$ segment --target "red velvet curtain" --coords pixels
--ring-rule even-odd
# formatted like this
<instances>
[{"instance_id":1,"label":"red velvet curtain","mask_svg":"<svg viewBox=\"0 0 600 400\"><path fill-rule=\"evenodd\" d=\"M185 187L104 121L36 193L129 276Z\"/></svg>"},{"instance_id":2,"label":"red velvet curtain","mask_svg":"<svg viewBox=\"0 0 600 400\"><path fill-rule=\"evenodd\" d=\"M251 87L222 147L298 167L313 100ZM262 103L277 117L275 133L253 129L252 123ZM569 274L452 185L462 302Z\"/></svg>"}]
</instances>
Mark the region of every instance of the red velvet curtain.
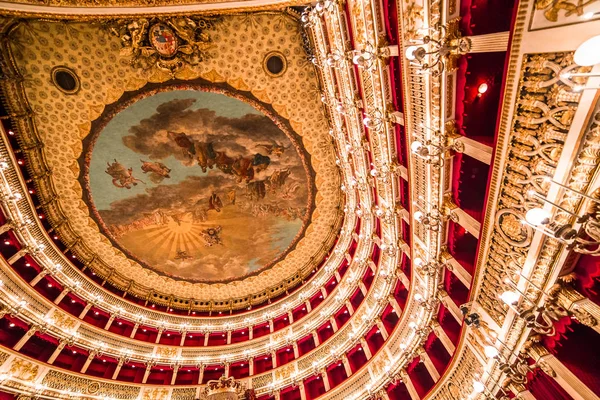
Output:
<instances>
[{"instance_id":1,"label":"red velvet curtain","mask_svg":"<svg viewBox=\"0 0 600 400\"><path fill-rule=\"evenodd\" d=\"M529 377L527 387L532 394L538 399L543 400L572 400L572 397L562 389L554 379L550 377L537 368Z\"/></svg>"}]
</instances>

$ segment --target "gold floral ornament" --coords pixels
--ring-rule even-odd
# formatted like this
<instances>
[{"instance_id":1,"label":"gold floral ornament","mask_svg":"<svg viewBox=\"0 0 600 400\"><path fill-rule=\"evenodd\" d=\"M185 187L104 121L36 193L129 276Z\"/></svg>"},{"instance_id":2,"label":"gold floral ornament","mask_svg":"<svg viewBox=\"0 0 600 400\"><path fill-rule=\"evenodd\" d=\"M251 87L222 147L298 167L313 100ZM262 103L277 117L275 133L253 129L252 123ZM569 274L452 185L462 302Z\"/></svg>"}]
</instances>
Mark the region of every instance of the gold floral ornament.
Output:
<instances>
[{"instance_id":1,"label":"gold floral ornament","mask_svg":"<svg viewBox=\"0 0 600 400\"><path fill-rule=\"evenodd\" d=\"M536 8L539 10L544 10L544 16L548 21L557 22L559 18L559 14L561 11L565 11L565 17L568 17L574 14L581 17L584 13L584 7L596 2L598 0L536 0Z\"/></svg>"},{"instance_id":2,"label":"gold floral ornament","mask_svg":"<svg viewBox=\"0 0 600 400\"><path fill-rule=\"evenodd\" d=\"M106 24L109 31L114 35L120 38L122 46L121 55L131 58L131 65L140 70L145 71L155 68L174 74L186 66L195 66L209 57L208 51L213 45L208 30L214 27L216 19L212 18L184 17L173 17L171 18L157 18L129 20L121 20L111 21Z\"/></svg>"}]
</instances>

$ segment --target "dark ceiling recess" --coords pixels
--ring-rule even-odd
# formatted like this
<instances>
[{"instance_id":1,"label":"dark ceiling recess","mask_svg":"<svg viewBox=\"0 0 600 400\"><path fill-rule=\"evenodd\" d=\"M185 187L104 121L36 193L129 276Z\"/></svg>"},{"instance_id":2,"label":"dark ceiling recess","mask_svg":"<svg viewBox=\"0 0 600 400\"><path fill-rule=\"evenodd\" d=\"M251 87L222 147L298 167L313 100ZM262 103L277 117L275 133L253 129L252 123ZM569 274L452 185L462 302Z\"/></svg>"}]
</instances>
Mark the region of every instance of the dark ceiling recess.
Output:
<instances>
[{"instance_id":1,"label":"dark ceiling recess","mask_svg":"<svg viewBox=\"0 0 600 400\"><path fill-rule=\"evenodd\" d=\"M287 67L285 57L280 53L276 52L268 53L265 59L264 64L266 71L270 74L274 76L280 76L284 74Z\"/></svg>"},{"instance_id":2,"label":"dark ceiling recess","mask_svg":"<svg viewBox=\"0 0 600 400\"><path fill-rule=\"evenodd\" d=\"M52 75L52 81L59 89L65 93L70 94L74 94L79 90L80 84L78 76L76 75L74 71L66 67L59 66L54 68L51 73Z\"/></svg>"}]
</instances>

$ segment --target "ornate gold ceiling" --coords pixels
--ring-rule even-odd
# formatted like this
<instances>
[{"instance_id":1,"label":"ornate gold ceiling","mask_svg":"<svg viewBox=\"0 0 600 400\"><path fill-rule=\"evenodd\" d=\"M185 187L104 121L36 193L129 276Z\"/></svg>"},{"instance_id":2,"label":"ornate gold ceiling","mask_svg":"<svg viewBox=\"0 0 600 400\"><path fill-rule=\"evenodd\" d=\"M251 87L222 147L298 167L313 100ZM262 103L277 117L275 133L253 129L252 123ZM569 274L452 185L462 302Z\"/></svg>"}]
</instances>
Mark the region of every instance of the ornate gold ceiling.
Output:
<instances>
[{"instance_id":1,"label":"ornate gold ceiling","mask_svg":"<svg viewBox=\"0 0 600 400\"><path fill-rule=\"evenodd\" d=\"M150 19L145 22L110 21L99 24L71 22L59 23L36 21L17 23L8 34L13 65L25 78L21 84L7 87L7 99L12 110L31 109L35 124L22 123L20 139L47 219L55 228L56 234L78 260L117 286L142 297L152 291L200 301L215 301L245 297L276 287L280 291L294 285L313 270L322 259L335 237L340 217L340 186L331 137L321 107L314 67L307 62L297 18L293 13L266 13L230 16L211 21L176 18L165 19L163 25L178 30L178 63L168 65L146 42L143 49L134 35L148 35L150 27L162 21ZM186 194L187 206L148 207L148 196L161 196L151 191L157 187L141 169L143 160L124 165L117 159L122 150L111 149L104 152L101 165L90 169L99 181L89 197L86 164L95 161L90 144L114 115L124 118L127 107L152 94L198 89L237 98L257 110L254 115L266 115L296 143L262 139L242 139L250 142L242 153L227 153L224 142L215 144L216 151L224 157L234 156L251 161L262 145L261 156L274 160L263 173L256 165L256 178L232 174L233 158L226 167L218 165L207 176L219 175L220 183L210 186L220 202L225 202L224 215L232 208L263 208L262 215L273 214L276 206L280 221L293 220L295 228L285 227L288 238L278 247L282 251L271 251L253 268L242 267L233 260L239 256L248 262L260 258L270 239L259 239L257 220L253 239L250 231L240 233L237 253L219 253L221 235L233 248L235 225L208 223L199 216L193 240L196 250L185 248L183 241L164 245L160 262L149 256L144 241L153 247L175 238L176 232L190 228L195 210L213 217L217 215L209 193ZM96 195L106 207L115 200L145 196L145 208L123 218L129 223L152 219L150 228L173 230L171 239L140 237L123 245L114 230L121 215L112 216L113 230L108 230L93 203ZM293 185L269 190L271 198L253 198L244 185L256 189L256 182L267 179L276 171L285 171L285 162L296 171L304 198L300 212L285 202L286 191L295 190ZM74 72L79 86L75 93L66 93L53 82L51 75L56 67L64 67ZM266 70L265 57L274 52L284 58L287 69L279 76ZM199 152L193 160L171 159L170 170L177 166L201 174ZM248 122L231 120L226 127L211 122L210 128L216 136L221 128L233 135L232 127L236 122L241 133ZM214 265L205 257L191 266L188 253L207 252L221 261ZM231 193L223 185L225 177L238 188L238 205L232 205ZM155 101L145 112L143 118L158 118ZM161 130L162 139L167 138L167 130L181 128L181 120ZM182 149L173 140L169 143L174 158ZM125 122L114 128L123 131L139 125ZM211 99L197 102L193 108L210 107ZM287 148L281 156L271 146L279 144ZM176 269L183 263L188 263L187 272ZM220 283L192 283L198 280L226 282ZM155 220L162 212L163 228ZM255 256L245 257L243 248ZM104 146L119 143L104 140ZM132 174L137 181L126 182ZM138 155L148 158L150 153Z\"/></svg>"}]
</instances>

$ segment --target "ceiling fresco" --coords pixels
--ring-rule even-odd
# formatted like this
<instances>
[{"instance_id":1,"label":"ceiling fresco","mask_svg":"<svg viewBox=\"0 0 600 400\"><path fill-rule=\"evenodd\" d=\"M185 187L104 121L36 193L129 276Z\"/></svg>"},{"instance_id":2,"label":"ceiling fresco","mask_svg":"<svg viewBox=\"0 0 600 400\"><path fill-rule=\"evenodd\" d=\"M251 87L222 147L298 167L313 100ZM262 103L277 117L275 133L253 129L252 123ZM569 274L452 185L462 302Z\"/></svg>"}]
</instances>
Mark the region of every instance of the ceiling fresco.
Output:
<instances>
[{"instance_id":1,"label":"ceiling fresco","mask_svg":"<svg viewBox=\"0 0 600 400\"><path fill-rule=\"evenodd\" d=\"M176 69L166 69L160 64L140 69L125 46L125 42L102 22L16 21L7 35L7 57L25 78L17 83L3 82L10 110L31 109L35 116L33 125L20 120L19 139L24 150L25 163L33 177L46 220L53 226L59 240L85 265L116 286L142 298L155 294L212 302L251 296L258 293L280 293L309 275L335 241L342 215L343 201L333 143L322 106L316 73L306 54L297 16L292 12L265 12L223 16L204 32L213 43L200 63L179 63ZM52 78L56 68L75 73L75 85L64 91ZM282 56L285 68L277 74L267 71L267 58L274 53ZM162 118L161 112L170 107L171 118ZM146 131L157 141L136 136ZM131 20L118 21L116 25L131 24ZM183 229L189 229L188 240L184 240ZM147 200L138 208L139 196ZM219 154L226 161L219 165Z\"/></svg>"},{"instance_id":2,"label":"ceiling fresco","mask_svg":"<svg viewBox=\"0 0 600 400\"><path fill-rule=\"evenodd\" d=\"M84 173L81 184L87 189L93 216L105 234L128 255L157 272L178 278L203 281L227 281L257 272L279 260L299 239L308 220L312 190L309 181L310 172L306 155L291 134L284 133L284 124L275 122L264 113L259 103L248 104L233 93L204 86L181 85L172 91L167 87L143 92L134 98L119 105L104 118L106 122L89 140L81 161Z\"/></svg>"}]
</instances>

